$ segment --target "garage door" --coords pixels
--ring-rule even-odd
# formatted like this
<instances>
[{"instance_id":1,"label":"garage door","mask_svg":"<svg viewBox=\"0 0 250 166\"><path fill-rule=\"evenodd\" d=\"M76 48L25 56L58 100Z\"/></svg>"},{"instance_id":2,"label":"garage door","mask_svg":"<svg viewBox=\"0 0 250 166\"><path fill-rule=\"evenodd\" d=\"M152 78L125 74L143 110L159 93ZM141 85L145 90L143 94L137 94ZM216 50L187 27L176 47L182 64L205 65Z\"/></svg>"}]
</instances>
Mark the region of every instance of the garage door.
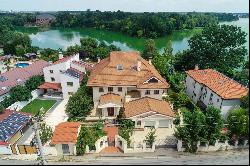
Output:
<instances>
[{"instance_id":1,"label":"garage door","mask_svg":"<svg viewBox=\"0 0 250 166\"><path fill-rule=\"evenodd\" d=\"M167 120L159 120L159 127L163 128L164 127L169 127L169 121Z\"/></svg>"},{"instance_id":2,"label":"garage door","mask_svg":"<svg viewBox=\"0 0 250 166\"><path fill-rule=\"evenodd\" d=\"M155 121L145 121L145 123L144 127L154 127L155 125Z\"/></svg>"}]
</instances>

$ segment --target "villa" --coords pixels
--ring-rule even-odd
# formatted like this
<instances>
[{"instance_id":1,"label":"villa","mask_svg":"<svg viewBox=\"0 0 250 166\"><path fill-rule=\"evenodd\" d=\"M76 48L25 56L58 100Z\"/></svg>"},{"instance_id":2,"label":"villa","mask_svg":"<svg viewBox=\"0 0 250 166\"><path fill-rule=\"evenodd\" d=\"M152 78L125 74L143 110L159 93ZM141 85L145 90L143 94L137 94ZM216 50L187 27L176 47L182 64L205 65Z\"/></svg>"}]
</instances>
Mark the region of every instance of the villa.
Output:
<instances>
[{"instance_id":1,"label":"villa","mask_svg":"<svg viewBox=\"0 0 250 166\"><path fill-rule=\"evenodd\" d=\"M221 110L221 113L225 119L231 110L240 106L241 104L240 98L247 95L249 89L246 87L231 79L219 72L212 69L198 70L197 68L194 70L190 70L186 72L187 74L185 85L186 87L186 92L189 97L196 103L205 109L208 105L212 105L217 108Z\"/></svg>"},{"instance_id":2,"label":"villa","mask_svg":"<svg viewBox=\"0 0 250 166\"><path fill-rule=\"evenodd\" d=\"M136 122L136 127L142 128L147 127L171 127L172 125L174 114L170 106L167 102L162 100L162 95L167 92L169 85L166 81L158 72L150 62L143 59L138 52L129 52L115 51L110 53L109 57L100 61L91 72L87 85L93 88L93 94L94 108L90 116L86 119L97 119L100 117L104 119L115 119L120 113L125 118L131 119Z\"/></svg>"},{"instance_id":3,"label":"villa","mask_svg":"<svg viewBox=\"0 0 250 166\"><path fill-rule=\"evenodd\" d=\"M47 25L51 22L56 19L56 17L50 14L44 13L45 14L40 14L36 16L36 24L41 25Z\"/></svg>"},{"instance_id":4,"label":"villa","mask_svg":"<svg viewBox=\"0 0 250 166\"><path fill-rule=\"evenodd\" d=\"M68 98L77 91L80 86L81 81L83 77L87 70L91 70L93 67L93 65L79 60L79 54L76 54L71 56L65 57L60 53L59 58L59 60L45 67L43 70L45 81L46 82L38 87L38 88L44 90L45 96L52 97L57 97L66 99Z\"/></svg>"}]
</instances>

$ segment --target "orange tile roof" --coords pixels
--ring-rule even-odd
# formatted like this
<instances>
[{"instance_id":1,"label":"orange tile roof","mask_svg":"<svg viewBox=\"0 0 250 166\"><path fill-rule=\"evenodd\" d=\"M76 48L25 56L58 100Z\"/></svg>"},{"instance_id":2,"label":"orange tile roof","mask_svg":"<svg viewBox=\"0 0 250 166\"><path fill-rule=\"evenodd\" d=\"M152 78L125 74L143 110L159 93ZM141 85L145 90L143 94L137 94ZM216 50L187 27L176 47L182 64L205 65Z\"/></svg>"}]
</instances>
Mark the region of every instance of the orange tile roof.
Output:
<instances>
[{"instance_id":1,"label":"orange tile roof","mask_svg":"<svg viewBox=\"0 0 250 166\"><path fill-rule=\"evenodd\" d=\"M120 95L111 93L110 93L100 96L100 105L103 105L109 103L114 103L120 105L122 105L122 99Z\"/></svg>"},{"instance_id":2,"label":"orange tile roof","mask_svg":"<svg viewBox=\"0 0 250 166\"><path fill-rule=\"evenodd\" d=\"M59 83L53 83L45 82L37 88L42 89L52 89L57 90L62 89L61 84Z\"/></svg>"},{"instance_id":3,"label":"orange tile roof","mask_svg":"<svg viewBox=\"0 0 250 166\"><path fill-rule=\"evenodd\" d=\"M65 122L61 123L55 127L55 130L52 137L51 143L52 145L59 144L75 143L77 142L78 132L80 127L80 123L78 122Z\"/></svg>"},{"instance_id":4,"label":"orange tile roof","mask_svg":"<svg viewBox=\"0 0 250 166\"><path fill-rule=\"evenodd\" d=\"M92 71L88 81L88 86L121 86L119 85L128 86L135 86L138 88L147 88L164 89L169 88L169 85L164 78L163 79L156 69L140 56L139 52L132 52L112 51L109 57L104 59L97 63ZM143 83L152 77L156 77L161 83ZM141 71L136 71L136 67L138 59L141 59ZM117 65L122 65L124 70L117 70Z\"/></svg>"},{"instance_id":5,"label":"orange tile roof","mask_svg":"<svg viewBox=\"0 0 250 166\"><path fill-rule=\"evenodd\" d=\"M242 97L242 96L246 96L249 90L248 88L231 79L219 72L212 69L207 69L203 70L190 70L185 72L192 78L198 82L198 83L203 84L206 86L222 98L225 99L238 99Z\"/></svg>"},{"instance_id":6,"label":"orange tile roof","mask_svg":"<svg viewBox=\"0 0 250 166\"><path fill-rule=\"evenodd\" d=\"M124 112L125 118L133 117L134 116L147 113L154 112L153 114L160 114L172 117L176 116L175 115L170 106L168 102L161 100L156 99L148 97L144 97L136 100L133 100L124 104Z\"/></svg>"}]
</instances>

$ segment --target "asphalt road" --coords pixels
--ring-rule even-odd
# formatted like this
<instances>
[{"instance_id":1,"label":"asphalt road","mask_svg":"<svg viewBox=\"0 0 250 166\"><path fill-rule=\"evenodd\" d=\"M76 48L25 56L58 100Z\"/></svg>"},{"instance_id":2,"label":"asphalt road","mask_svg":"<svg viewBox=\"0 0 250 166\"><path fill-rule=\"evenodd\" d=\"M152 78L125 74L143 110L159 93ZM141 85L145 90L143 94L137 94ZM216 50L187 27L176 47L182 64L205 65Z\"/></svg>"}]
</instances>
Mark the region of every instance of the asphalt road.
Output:
<instances>
[{"instance_id":1,"label":"asphalt road","mask_svg":"<svg viewBox=\"0 0 250 166\"><path fill-rule=\"evenodd\" d=\"M108 158L108 157L98 159L79 162L49 162L48 165L54 165L58 164L63 165L143 165L196 165L249 165L249 151L245 152L240 152L232 154L218 155L197 155L183 156L176 158L172 157L150 158L142 158L144 159L137 158L133 159L129 158L116 158L112 157ZM0 158L0 165L23 165L25 164L30 165L34 165L38 161L34 161L2 160Z\"/></svg>"}]
</instances>

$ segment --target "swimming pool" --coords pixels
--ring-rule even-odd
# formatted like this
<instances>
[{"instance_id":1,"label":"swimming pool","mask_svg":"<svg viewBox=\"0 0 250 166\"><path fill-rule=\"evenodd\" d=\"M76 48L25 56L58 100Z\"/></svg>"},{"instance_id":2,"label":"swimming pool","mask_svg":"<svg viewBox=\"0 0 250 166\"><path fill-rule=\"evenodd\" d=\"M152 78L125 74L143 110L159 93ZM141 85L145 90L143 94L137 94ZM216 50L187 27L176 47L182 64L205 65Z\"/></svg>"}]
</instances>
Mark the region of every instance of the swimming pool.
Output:
<instances>
[{"instance_id":1,"label":"swimming pool","mask_svg":"<svg viewBox=\"0 0 250 166\"><path fill-rule=\"evenodd\" d=\"M29 66L29 63L16 63L15 66L21 68L23 68Z\"/></svg>"}]
</instances>

